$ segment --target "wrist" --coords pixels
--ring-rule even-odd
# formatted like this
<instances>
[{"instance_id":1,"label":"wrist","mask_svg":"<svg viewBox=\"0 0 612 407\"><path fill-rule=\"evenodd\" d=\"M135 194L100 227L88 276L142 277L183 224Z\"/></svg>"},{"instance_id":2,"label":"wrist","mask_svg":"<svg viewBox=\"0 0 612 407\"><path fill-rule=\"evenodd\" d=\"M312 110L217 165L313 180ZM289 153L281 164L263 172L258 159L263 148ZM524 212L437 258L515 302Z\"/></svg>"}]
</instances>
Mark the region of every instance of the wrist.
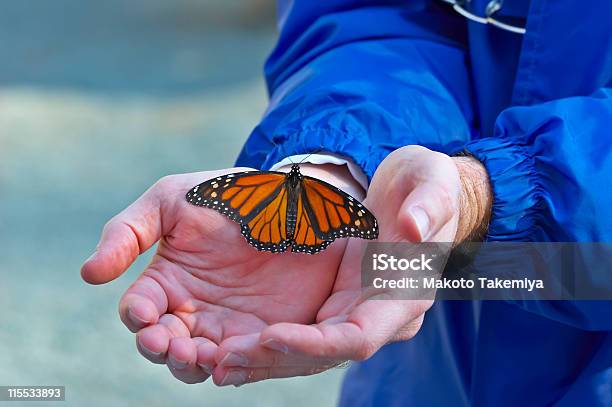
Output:
<instances>
[{"instance_id":1,"label":"wrist","mask_svg":"<svg viewBox=\"0 0 612 407\"><path fill-rule=\"evenodd\" d=\"M326 164L322 164L300 163L300 172L305 175L320 179L342 190L360 201L364 200L365 194L364 190L351 174L346 165ZM278 169L278 171L285 172L289 172L292 166L288 165Z\"/></svg>"},{"instance_id":2,"label":"wrist","mask_svg":"<svg viewBox=\"0 0 612 407\"><path fill-rule=\"evenodd\" d=\"M486 169L480 161L470 156L461 156L452 158L458 170L461 182L460 209L458 228L455 240L456 244L466 241L478 241L482 240L487 231L491 214L493 200L491 187Z\"/></svg>"}]
</instances>

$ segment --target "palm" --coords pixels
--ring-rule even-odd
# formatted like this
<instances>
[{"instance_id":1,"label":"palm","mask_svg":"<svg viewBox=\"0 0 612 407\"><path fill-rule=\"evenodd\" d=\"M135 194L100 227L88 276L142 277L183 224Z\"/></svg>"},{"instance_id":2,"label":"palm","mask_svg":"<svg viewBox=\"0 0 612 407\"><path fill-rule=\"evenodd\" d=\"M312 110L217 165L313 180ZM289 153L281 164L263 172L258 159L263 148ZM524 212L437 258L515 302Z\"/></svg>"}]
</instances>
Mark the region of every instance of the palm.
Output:
<instances>
[{"instance_id":1,"label":"palm","mask_svg":"<svg viewBox=\"0 0 612 407\"><path fill-rule=\"evenodd\" d=\"M205 372L215 364L214 353L217 345L229 337L259 332L268 325L280 322L310 323L314 321L318 310L331 292L346 243L340 241L333 244L324 252L315 256L292 253L275 254L257 251L245 242L236 223L212 210L188 204L184 197L187 190L197 184L227 172L245 169L224 170L171 176L162 179L133 204L107 224L95 255L83 264L82 275L90 283L102 283L112 280L125 271L137 255L159 241L157 251L148 267L129 288L120 302L120 315L127 327L138 334L138 346L143 355L155 363L168 363L174 375L186 382L202 381L209 376ZM181 369L172 369L175 360L183 361Z\"/></svg>"},{"instance_id":2,"label":"palm","mask_svg":"<svg viewBox=\"0 0 612 407\"><path fill-rule=\"evenodd\" d=\"M344 242L337 242L318 256L291 253L275 254L257 251L246 243L236 223L212 210L193 206L183 200L184 191L204 180L196 174L189 174L177 179L168 200L170 210L163 211L162 226L164 233L155 256L143 276L152 278L159 283L167 297L167 312L178 316L186 325L192 336L205 337L218 343L227 337L260 331L264 326L277 322L288 322L309 323L313 321L319 308L329 295L334 282L343 251Z\"/></svg>"}]
</instances>

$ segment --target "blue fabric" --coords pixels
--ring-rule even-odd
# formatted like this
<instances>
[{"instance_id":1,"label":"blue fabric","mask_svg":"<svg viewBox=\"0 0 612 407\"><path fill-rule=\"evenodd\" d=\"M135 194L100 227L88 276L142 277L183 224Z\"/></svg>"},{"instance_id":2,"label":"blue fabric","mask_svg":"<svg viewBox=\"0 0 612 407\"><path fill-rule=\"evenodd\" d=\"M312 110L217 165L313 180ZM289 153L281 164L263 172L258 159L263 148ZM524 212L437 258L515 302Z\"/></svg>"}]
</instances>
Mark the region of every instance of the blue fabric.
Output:
<instances>
[{"instance_id":1,"label":"blue fabric","mask_svg":"<svg viewBox=\"0 0 612 407\"><path fill-rule=\"evenodd\" d=\"M449 153L467 149L487 166L494 194L494 208L488 239L498 241L612 241L612 129L612 1L596 0L586 4L577 0L506 0L500 14L526 25L527 33L524 37L467 21L440 1L327 0L323 1L297 0L279 2L279 42L264 67L271 101L268 110L245 144L237 163L265 169L289 155L317 151L332 152L352 159L370 178L381 161L392 150L412 143ZM340 405L476 405L612 405L612 304L605 302L482 302L437 302L425 317L422 329L413 340L386 346L367 361L355 365L348 371ZM472 0L469 7L477 14L484 14L486 0Z\"/></svg>"}]
</instances>

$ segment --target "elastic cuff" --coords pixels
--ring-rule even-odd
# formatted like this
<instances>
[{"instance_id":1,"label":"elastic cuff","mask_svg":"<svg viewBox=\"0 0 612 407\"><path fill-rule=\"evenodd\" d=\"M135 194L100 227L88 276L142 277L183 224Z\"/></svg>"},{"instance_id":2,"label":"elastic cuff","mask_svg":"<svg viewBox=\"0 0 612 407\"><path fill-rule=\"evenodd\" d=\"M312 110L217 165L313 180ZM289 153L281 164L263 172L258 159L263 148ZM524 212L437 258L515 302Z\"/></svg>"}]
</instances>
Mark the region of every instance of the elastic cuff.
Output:
<instances>
[{"instance_id":1,"label":"elastic cuff","mask_svg":"<svg viewBox=\"0 0 612 407\"><path fill-rule=\"evenodd\" d=\"M534 159L523 146L504 138L500 137L479 139L469 142L464 149L483 163L488 173L493 192L493 201L492 216L487 235L485 240L492 241L533 241L536 233L535 227L536 214L540 196Z\"/></svg>"}]
</instances>

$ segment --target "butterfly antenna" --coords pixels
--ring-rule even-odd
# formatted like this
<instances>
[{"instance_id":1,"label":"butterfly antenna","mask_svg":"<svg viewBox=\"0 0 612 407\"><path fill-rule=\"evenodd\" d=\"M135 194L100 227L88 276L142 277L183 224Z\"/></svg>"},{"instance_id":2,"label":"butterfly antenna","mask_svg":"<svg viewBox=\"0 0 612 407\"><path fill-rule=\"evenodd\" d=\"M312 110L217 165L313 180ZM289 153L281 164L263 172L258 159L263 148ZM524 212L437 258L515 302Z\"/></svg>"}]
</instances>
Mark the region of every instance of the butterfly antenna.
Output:
<instances>
[{"instance_id":1,"label":"butterfly antenna","mask_svg":"<svg viewBox=\"0 0 612 407\"><path fill-rule=\"evenodd\" d=\"M301 164L303 162L312 155L315 154L319 153L322 150L320 149L319 149L315 151L310 153L303 158L298 164Z\"/></svg>"}]
</instances>

